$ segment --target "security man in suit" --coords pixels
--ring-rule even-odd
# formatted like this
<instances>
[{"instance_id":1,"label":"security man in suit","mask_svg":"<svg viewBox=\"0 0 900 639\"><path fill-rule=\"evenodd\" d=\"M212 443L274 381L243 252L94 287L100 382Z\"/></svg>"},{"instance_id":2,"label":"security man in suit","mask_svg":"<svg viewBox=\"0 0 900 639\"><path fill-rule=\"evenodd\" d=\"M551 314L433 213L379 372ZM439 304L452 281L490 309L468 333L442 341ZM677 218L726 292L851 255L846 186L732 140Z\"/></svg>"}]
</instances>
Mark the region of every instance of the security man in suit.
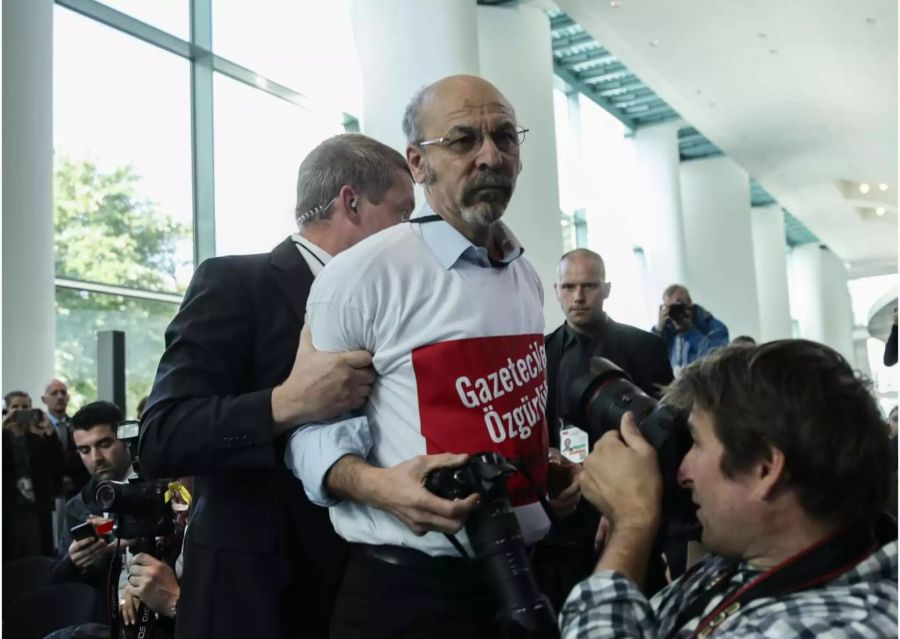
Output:
<instances>
[{"instance_id":1,"label":"security man in suit","mask_svg":"<svg viewBox=\"0 0 900 639\"><path fill-rule=\"evenodd\" d=\"M558 278L553 287L567 321L545 338L549 385L547 414L552 446L559 446L559 420L575 408L569 405L566 391L573 381L590 370L590 358L597 356L606 358L623 369L639 387L651 396L660 397L660 387L668 385L674 379L665 344L661 338L646 331L613 321L603 310L603 305L611 290L611 282L606 281L604 261L600 255L590 250L581 248L564 254L558 263Z\"/></svg>"},{"instance_id":2,"label":"security man in suit","mask_svg":"<svg viewBox=\"0 0 900 639\"><path fill-rule=\"evenodd\" d=\"M558 278L553 287L567 321L545 337L548 383L548 401L546 412L551 447L560 448L560 435L563 431L572 450L588 452L587 434L563 420L576 408L570 404L567 391L572 383L590 370L590 359L596 356L605 357L623 369L639 387L652 396L659 397L661 388L674 380L664 340L650 333L612 320L603 310L603 304L610 294L611 283L606 281L604 261L600 255L587 249L576 249L563 255L558 264ZM594 508L582 501L573 515L558 522L535 552L534 563L540 586L559 609L572 587L589 573L589 567L596 563L594 540L600 516Z\"/></svg>"},{"instance_id":3,"label":"security man in suit","mask_svg":"<svg viewBox=\"0 0 900 639\"><path fill-rule=\"evenodd\" d=\"M362 405L374 380L370 356L363 351L329 353L313 351L308 331L301 333L307 297L314 277L334 255L374 233L408 218L414 206L413 183L404 157L391 148L360 134L343 134L324 141L304 159L298 173L296 217L299 231L266 254L218 257L204 261L195 272L179 312L166 331L166 347L144 415L139 455L144 470L154 477L194 476L194 513L186 536L181 596L177 606L177 638L326 637L337 585L342 575L346 548L331 527L326 510L310 505L301 486L283 466L284 433L300 423L330 419Z\"/></svg>"}]
</instances>

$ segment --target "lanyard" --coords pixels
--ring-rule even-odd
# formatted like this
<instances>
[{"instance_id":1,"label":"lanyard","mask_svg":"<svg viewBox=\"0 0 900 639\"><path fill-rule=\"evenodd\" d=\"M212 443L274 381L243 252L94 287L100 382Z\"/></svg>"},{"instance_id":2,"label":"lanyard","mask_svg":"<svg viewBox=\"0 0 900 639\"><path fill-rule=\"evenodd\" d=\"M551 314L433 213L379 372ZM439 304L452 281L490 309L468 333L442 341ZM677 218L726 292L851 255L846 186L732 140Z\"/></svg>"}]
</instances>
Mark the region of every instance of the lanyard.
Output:
<instances>
[{"instance_id":1,"label":"lanyard","mask_svg":"<svg viewBox=\"0 0 900 639\"><path fill-rule=\"evenodd\" d=\"M325 264L317 255L302 243L294 240L295 245L299 248L305 251L314 259L324 268Z\"/></svg>"},{"instance_id":2,"label":"lanyard","mask_svg":"<svg viewBox=\"0 0 900 639\"><path fill-rule=\"evenodd\" d=\"M820 541L766 571L732 593L724 597L714 610L702 618L695 631L690 635L691 639L703 639L713 633L717 627L753 600L801 591L812 588L833 579L854 567L874 550L877 545L869 532L856 529L848 529ZM673 638L689 620L698 617L714 597L726 591L739 563L733 560L678 616L674 627L668 636Z\"/></svg>"}]
</instances>

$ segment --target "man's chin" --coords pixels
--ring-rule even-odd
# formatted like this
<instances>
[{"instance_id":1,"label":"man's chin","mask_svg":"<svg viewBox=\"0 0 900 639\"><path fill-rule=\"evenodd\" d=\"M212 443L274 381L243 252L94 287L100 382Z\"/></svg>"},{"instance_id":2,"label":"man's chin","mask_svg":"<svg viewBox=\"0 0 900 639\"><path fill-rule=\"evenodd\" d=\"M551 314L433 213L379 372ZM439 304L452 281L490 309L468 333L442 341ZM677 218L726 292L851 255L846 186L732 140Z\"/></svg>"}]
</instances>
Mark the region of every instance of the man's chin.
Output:
<instances>
[{"instance_id":1,"label":"man's chin","mask_svg":"<svg viewBox=\"0 0 900 639\"><path fill-rule=\"evenodd\" d=\"M464 220L470 224L481 226L491 226L500 220L505 212L506 204L481 202L461 209L461 213Z\"/></svg>"}]
</instances>

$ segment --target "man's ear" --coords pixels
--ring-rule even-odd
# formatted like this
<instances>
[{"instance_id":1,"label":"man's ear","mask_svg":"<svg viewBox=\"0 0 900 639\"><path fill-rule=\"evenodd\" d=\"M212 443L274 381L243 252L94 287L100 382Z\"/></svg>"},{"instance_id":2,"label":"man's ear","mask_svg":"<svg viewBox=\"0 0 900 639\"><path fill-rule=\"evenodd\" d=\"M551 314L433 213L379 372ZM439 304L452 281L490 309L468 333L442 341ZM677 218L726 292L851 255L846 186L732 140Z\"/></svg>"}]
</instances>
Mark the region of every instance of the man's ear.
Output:
<instances>
[{"instance_id":1,"label":"man's ear","mask_svg":"<svg viewBox=\"0 0 900 639\"><path fill-rule=\"evenodd\" d=\"M557 300L559 300L559 293L558 282L554 282L553 287Z\"/></svg>"},{"instance_id":2,"label":"man's ear","mask_svg":"<svg viewBox=\"0 0 900 639\"><path fill-rule=\"evenodd\" d=\"M603 285L603 292L602 299L606 300L609 297L611 289L611 282L605 282Z\"/></svg>"},{"instance_id":3,"label":"man's ear","mask_svg":"<svg viewBox=\"0 0 900 639\"><path fill-rule=\"evenodd\" d=\"M407 162L415 184L424 184L426 173L425 166L426 160L421 148L416 145L408 144L406 150Z\"/></svg>"},{"instance_id":4,"label":"man's ear","mask_svg":"<svg viewBox=\"0 0 900 639\"><path fill-rule=\"evenodd\" d=\"M752 471L756 484L754 492L760 499L767 500L773 498L777 490L782 487L785 476L785 456L781 450L769 444L768 455L762 459L754 466Z\"/></svg>"},{"instance_id":5,"label":"man's ear","mask_svg":"<svg viewBox=\"0 0 900 639\"><path fill-rule=\"evenodd\" d=\"M359 216L354 214L358 211L360 197L351 185L343 185L339 192L336 204L340 209L347 220L354 224L358 224L360 220Z\"/></svg>"}]
</instances>

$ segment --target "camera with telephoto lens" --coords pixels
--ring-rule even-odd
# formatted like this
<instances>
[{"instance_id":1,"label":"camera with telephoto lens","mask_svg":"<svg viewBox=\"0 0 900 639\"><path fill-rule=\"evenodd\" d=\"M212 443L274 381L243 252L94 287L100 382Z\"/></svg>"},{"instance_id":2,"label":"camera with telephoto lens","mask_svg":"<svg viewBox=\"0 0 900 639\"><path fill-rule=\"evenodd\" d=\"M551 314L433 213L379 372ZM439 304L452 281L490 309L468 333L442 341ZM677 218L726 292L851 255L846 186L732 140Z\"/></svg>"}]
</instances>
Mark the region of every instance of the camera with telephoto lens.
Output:
<instances>
[{"instance_id":1,"label":"camera with telephoto lens","mask_svg":"<svg viewBox=\"0 0 900 639\"><path fill-rule=\"evenodd\" d=\"M618 430L623 416L627 412L633 413L643 436L656 450L664 488L662 508L663 517L669 521L675 520L691 526L696 522L695 509L689 491L678 486L677 475L680 464L692 444L685 413L671 406L657 402L633 383L627 373L609 360L601 357L593 357L589 373L576 378L568 390L570 405L576 407L571 414L564 416L565 420L587 432L590 449L608 430Z\"/></svg>"},{"instance_id":2,"label":"camera with telephoto lens","mask_svg":"<svg viewBox=\"0 0 900 639\"><path fill-rule=\"evenodd\" d=\"M115 533L119 539L128 539L150 540L172 534L174 524L172 511L165 498L168 482L164 480L149 480L142 476L140 463L136 455L136 446L139 435L140 421L126 421L117 424L117 438L125 443L131 454L133 473L124 481L105 480L98 483L95 489L92 510L95 514L108 513L116 520Z\"/></svg>"},{"instance_id":3,"label":"camera with telephoto lens","mask_svg":"<svg viewBox=\"0 0 900 639\"><path fill-rule=\"evenodd\" d=\"M471 455L468 461L460 467L435 469L427 478L425 485L431 492L446 499L462 499L473 493L478 493L481 499L479 504L470 514L464 526L476 558L482 561L490 584L496 594L501 605L497 618L503 637L510 639L537 639L559 637L555 614L549 601L538 589L527 555L523 536L506 489L506 480L519 470L502 456L494 452L482 452Z\"/></svg>"}]
</instances>

